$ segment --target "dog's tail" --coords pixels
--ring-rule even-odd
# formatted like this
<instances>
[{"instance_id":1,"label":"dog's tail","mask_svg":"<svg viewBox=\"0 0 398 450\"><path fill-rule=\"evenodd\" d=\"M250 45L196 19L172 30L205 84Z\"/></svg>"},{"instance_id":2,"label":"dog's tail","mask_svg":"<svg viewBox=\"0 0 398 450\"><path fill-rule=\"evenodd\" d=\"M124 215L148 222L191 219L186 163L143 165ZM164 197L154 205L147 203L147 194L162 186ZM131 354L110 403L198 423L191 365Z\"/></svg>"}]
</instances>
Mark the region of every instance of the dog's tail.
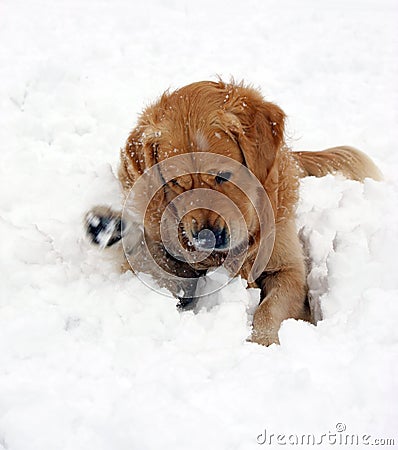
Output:
<instances>
[{"instance_id":1,"label":"dog's tail","mask_svg":"<svg viewBox=\"0 0 398 450\"><path fill-rule=\"evenodd\" d=\"M350 179L361 181L368 177L378 181L383 178L381 172L369 157L362 152L352 147L346 146L341 146L319 151L297 151L293 153L300 169L300 177L311 176L322 177L329 173L340 173Z\"/></svg>"}]
</instances>

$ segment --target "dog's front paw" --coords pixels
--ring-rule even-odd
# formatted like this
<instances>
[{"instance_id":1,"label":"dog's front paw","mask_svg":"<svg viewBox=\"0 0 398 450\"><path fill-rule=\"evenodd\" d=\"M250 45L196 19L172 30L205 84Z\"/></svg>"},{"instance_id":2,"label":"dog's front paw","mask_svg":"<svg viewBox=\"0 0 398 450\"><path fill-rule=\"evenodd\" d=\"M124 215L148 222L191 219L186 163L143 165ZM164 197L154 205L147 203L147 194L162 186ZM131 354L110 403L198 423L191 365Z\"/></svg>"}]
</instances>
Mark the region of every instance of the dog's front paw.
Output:
<instances>
[{"instance_id":1,"label":"dog's front paw","mask_svg":"<svg viewBox=\"0 0 398 450\"><path fill-rule=\"evenodd\" d=\"M247 340L250 342L256 343L264 346L268 346L272 344L279 344L279 340L278 333L276 332L260 332L253 330L251 337Z\"/></svg>"},{"instance_id":2,"label":"dog's front paw","mask_svg":"<svg viewBox=\"0 0 398 450\"><path fill-rule=\"evenodd\" d=\"M112 210L110 207L98 206L89 211L86 215L84 221L87 234L90 240L101 248L109 247L119 241L122 237L123 224L121 218L121 214Z\"/></svg>"},{"instance_id":3,"label":"dog's front paw","mask_svg":"<svg viewBox=\"0 0 398 450\"><path fill-rule=\"evenodd\" d=\"M261 345L268 346L272 344L279 344L279 340L278 333L280 326L280 321L275 319L274 315L272 315L268 307L270 303L263 302L259 306L255 312L253 319L253 329L250 341Z\"/></svg>"}]
</instances>

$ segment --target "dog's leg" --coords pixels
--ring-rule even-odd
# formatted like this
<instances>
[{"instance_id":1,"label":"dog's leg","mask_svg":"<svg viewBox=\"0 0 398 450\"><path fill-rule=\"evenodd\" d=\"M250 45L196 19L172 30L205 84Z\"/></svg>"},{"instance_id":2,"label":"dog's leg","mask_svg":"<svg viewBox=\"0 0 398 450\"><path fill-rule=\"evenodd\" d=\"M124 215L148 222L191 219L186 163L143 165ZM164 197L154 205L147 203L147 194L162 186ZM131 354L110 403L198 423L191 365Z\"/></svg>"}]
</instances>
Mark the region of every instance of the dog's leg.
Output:
<instances>
[{"instance_id":1,"label":"dog's leg","mask_svg":"<svg viewBox=\"0 0 398 450\"><path fill-rule=\"evenodd\" d=\"M273 254L267 269L256 282L261 289L261 302L254 314L252 341L264 345L269 345L273 343L279 343L278 334L281 323L286 319L291 318L311 321L311 315L307 297L306 274L304 259L301 247L295 228L294 222L285 224L277 230L277 234Z\"/></svg>"},{"instance_id":2,"label":"dog's leg","mask_svg":"<svg viewBox=\"0 0 398 450\"><path fill-rule=\"evenodd\" d=\"M301 268L290 267L271 274L265 274L260 283L261 287L261 295L263 299L255 312L253 320L253 328L252 341L263 345L269 345L273 343L279 343L278 332L281 324L285 319L292 318L310 321L310 312L306 297L306 289Z\"/></svg>"}]
</instances>

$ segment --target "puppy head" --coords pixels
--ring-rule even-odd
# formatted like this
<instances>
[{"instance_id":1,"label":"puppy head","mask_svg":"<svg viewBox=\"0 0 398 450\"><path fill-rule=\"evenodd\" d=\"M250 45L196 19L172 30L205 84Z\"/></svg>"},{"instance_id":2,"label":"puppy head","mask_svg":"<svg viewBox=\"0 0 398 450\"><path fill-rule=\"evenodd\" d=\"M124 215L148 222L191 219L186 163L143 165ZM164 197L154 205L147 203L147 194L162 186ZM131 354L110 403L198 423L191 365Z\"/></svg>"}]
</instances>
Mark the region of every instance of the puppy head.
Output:
<instances>
[{"instance_id":1,"label":"puppy head","mask_svg":"<svg viewBox=\"0 0 398 450\"><path fill-rule=\"evenodd\" d=\"M174 214L179 218L178 234L181 245L189 251L203 247L213 246L214 252L202 265L212 265L217 258L222 260L224 252L232 247L236 248L248 237L250 243L255 240L259 225L251 199L256 196L256 185L244 172L245 165L270 194L272 206L276 209L277 171L278 152L283 143L285 115L279 107L263 99L259 92L242 84L227 84L220 81L194 83L171 93L167 92L143 113L137 127L129 137L124 153L126 170L133 181L151 167L156 165L158 180L162 187L148 206L145 224L146 231L156 240L161 239L160 232L161 216L169 204L173 202ZM210 205L198 201L197 208L187 208L187 203L174 201L183 194L199 190L204 199L209 191ZM168 165L177 169L172 178L167 173ZM246 230L242 231L242 221L236 219L239 212L243 218ZM220 161L217 155L230 158ZM232 206L228 207L225 198L230 200ZM183 159L174 158L185 154ZM210 194L219 192L222 196Z\"/></svg>"}]
</instances>

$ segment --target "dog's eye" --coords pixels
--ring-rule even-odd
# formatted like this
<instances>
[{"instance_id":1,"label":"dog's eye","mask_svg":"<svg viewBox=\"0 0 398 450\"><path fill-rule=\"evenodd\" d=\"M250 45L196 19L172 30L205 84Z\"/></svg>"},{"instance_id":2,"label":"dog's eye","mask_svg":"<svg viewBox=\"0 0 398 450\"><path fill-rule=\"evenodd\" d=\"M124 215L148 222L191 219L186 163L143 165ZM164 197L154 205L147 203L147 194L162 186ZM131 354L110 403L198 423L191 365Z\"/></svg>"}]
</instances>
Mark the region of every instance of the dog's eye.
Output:
<instances>
[{"instance_id":1,"label":"dog's eye","mask_svg":"<svg viewBox=\"0 0 398 450\"><path fill-rule=\"evenodd\" d=\"M217 184L221 184L230 179L232 175L232 173L227 171L222 171L224 172L219 172L215 178L215 180Z\"/></svg>"}]
</instances>

